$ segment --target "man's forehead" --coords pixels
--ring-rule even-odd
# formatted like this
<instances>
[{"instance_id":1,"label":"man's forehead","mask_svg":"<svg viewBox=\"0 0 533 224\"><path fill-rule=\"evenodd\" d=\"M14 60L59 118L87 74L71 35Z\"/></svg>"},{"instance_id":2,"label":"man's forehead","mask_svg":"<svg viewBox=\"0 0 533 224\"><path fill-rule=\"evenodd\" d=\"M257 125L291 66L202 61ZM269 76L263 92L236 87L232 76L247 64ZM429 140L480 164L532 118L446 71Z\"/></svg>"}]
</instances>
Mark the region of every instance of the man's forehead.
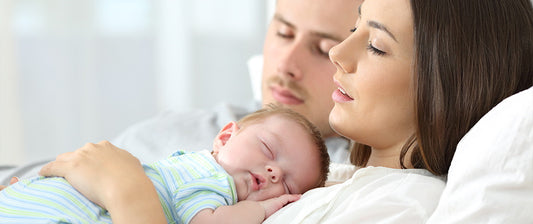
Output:
<instances>
[{"instance_id":1,"label":"man's forehead","mask_svg":"<svg viewBox=\"0 0 533 224\"><path fill-rule=\"evenodd\" d=\"M298 31L304 32L316 36L330 39L338 41L344 40L349 34L349 27L352 26L356 18L358 4L354 4L353 0L349 1L343 0L336 0L332 2L328 0L278 0L276 7L276 12L274 16L274 19L288 25Z\"/></svg>"},{"instance_id":2,"label":"man's forehead","mask_svg":"<svg viewBox=\"0 0 533 224\"><path fill-rule=\"evenodd\" d=\"M277 13L274 15L274 19L292 28L292 29L299 30L306 32L310 35L322 38L334 40L340 42L345 39L341 35L336 33L332 31L328 31L325 29L312 28L308 28L301 26L297 26L300 25L287 19L282 15L283 14Z\"/></svg>"}]
</instances>

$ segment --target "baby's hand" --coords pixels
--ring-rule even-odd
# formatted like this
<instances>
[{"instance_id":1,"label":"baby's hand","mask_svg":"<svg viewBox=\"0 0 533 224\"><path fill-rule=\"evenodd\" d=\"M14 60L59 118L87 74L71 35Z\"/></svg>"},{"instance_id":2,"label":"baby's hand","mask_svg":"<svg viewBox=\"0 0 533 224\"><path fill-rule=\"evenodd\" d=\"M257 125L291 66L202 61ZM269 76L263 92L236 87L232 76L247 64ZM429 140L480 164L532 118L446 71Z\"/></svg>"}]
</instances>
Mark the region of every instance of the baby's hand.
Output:
<instances>
[{"instance_id":1,"label":"baby's hand","mask_svg":"<svg viewBox=\"0 0 533 224\"><path fill-rule=\"evenodd\" d=\"M264 208L265 212L265 219L289 203L299 200L301 196L301 194L285 194L278 197L269 199L264 201L259 201L260 205Z\"/></svg>"},{"instance_id":2,"label":"baby's hand","mask_svg":"<svg viewBox=\"0 0 533 224\"><path fill-rule=\"evenodd\" d=\"M11 185L19 181L18 177L12 177L10 181L9 185ZM8 186L2 185L0 185L0 191L6 188Z\"/></svg>"}]
</instances>

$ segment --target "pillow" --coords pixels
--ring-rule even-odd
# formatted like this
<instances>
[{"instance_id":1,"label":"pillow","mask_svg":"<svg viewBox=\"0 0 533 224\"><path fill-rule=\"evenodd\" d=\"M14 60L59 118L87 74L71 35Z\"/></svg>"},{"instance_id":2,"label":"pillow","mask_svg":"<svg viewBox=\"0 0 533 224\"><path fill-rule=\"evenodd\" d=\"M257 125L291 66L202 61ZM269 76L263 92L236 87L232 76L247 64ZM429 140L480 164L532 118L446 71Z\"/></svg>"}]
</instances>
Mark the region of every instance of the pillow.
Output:
<instances>
[{"instance_id":1,"label":"pillow","mask_svg":"<svg viewBox=\"0 0 533 224\"><path fill-rule=\"evenodd\" d=\"M262 71L263 59L262 55L253 55L247 62L251 84L254 100L259 103L261 102L261 83Z\"/></svg>"},{"instance_id":2,"label":"pillow","mask_svg":"<svg viewBox=\"0 0 533 224\"><path fill-rule=\"evenodd\" d=\"M504 100L485 115L478 122L460 141L450 167L447 184L435 211L427 223L533 223L533 170L533 86Z\"/></svg>"}]
</instances>

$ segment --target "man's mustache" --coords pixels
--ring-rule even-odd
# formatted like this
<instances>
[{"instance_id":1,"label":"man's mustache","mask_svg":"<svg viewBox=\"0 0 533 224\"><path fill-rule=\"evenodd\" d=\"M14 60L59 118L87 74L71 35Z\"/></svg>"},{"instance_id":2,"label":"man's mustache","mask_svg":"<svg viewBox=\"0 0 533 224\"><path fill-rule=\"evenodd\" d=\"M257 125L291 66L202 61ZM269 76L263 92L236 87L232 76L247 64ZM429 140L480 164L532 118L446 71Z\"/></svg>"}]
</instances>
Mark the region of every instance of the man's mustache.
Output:
<instances>
[{"instance_id":1,"label":"man's mustache","mask_svg":"<svg viewBox=\"0 0 533 224\"><path fill-rule=\"evenodd\" d=\"M278 76L272 76L274 77L270 77L267 81L267 85L269 86L272 84L276 84L280 86L291 90L292 93L299 96L300 98L304 98L308 95L306 90L295 82L292 81L287 79L284 79Z\"/></svg>"}]
</instances>

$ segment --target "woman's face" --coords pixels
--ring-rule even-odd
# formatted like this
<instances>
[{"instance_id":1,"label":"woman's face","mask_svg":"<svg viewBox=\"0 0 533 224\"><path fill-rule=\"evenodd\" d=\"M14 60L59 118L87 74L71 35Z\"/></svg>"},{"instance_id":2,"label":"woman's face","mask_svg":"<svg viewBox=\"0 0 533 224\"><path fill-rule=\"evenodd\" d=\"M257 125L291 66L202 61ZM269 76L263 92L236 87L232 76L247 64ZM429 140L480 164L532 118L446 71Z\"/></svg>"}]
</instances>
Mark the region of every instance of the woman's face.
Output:
<instances>
[{"instance_id":1,"label":"woman's face","mask_svg":"<svg viewBox=\"0 0 533 224\"><path fill-rule=\"evenodd\" d=\"M415 133L415 123L413 85L413 72L412 67L414 52L413 25L409 0L365 0L361 6L359 17L355 25L356 30L345 40L330 51L330 59L338 67L333 79L338 88L332 95L335 105L330 114L329 120L332 128L340 134L361 143L369 145L376 149L396 148L403 145L409 136Z\"/></svg>"}]
</instances>

